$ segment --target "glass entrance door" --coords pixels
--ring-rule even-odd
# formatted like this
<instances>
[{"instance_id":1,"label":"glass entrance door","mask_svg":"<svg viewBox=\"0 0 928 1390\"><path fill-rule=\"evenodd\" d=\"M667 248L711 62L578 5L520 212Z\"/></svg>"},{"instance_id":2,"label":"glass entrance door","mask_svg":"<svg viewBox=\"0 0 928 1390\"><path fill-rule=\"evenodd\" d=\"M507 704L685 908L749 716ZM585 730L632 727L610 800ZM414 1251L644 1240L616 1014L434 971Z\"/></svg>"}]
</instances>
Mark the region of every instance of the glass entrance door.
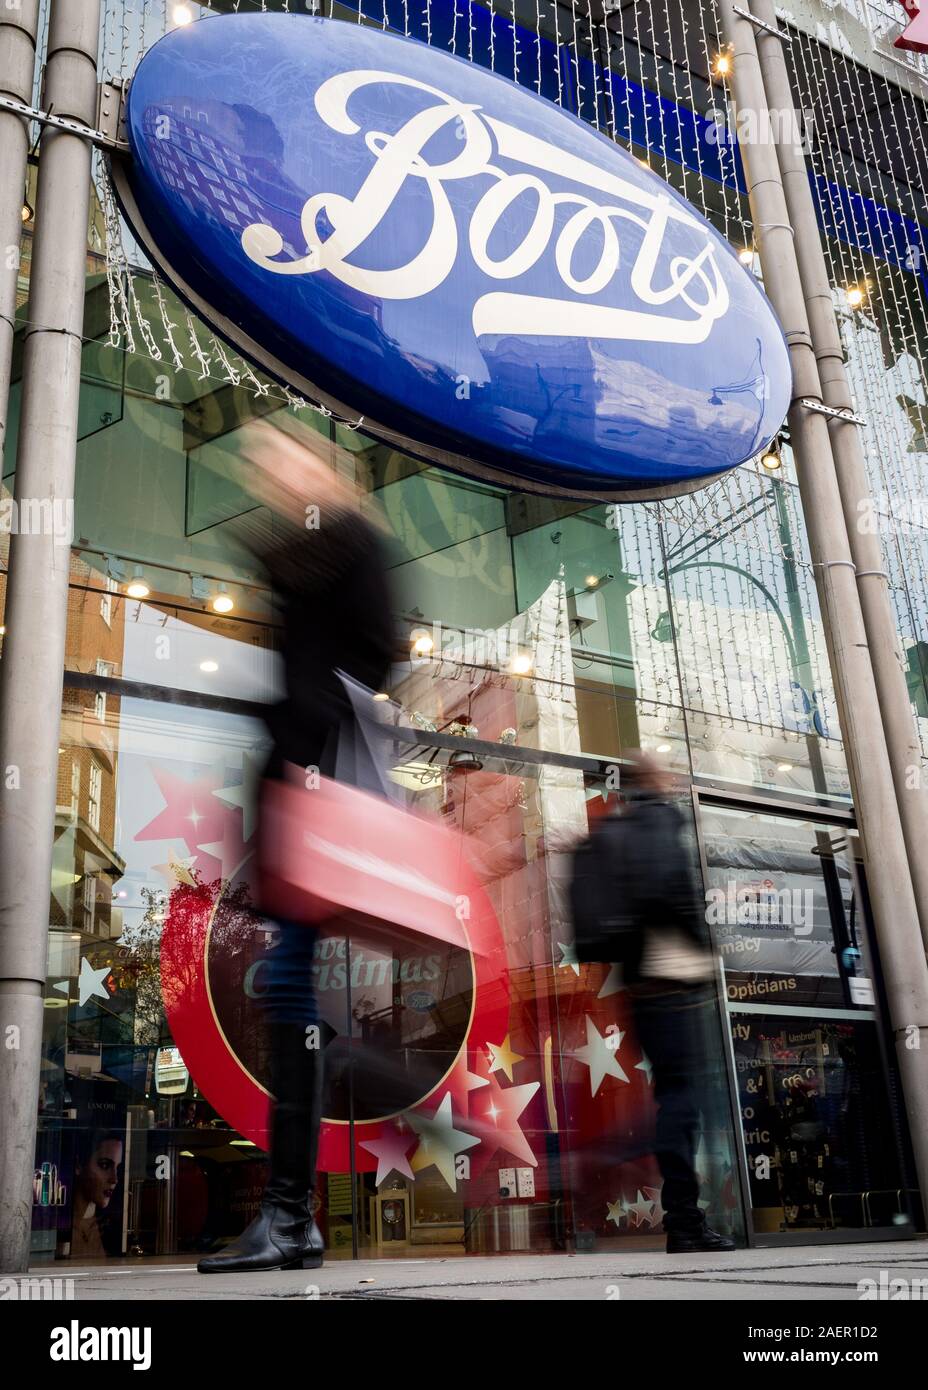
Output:
<instances>
[{"instance_id":1,"label":"glass entrance door","mask_svg":"<svg viewBox=\"0 0 928 1390\"><path fill-rule=\"evenodd\" d=\"M709 924L720 954L753 1230L758 1239L793 1237L805 1241L815 1233L911 1229L917 1195L903 1173L906 1163L902 1122L891 1101L893 1087L881 1018L878 967L871 946L857 835L849 827L761 810L714 805L702 800L700 812Z\"/></svg>"}]
</instances>

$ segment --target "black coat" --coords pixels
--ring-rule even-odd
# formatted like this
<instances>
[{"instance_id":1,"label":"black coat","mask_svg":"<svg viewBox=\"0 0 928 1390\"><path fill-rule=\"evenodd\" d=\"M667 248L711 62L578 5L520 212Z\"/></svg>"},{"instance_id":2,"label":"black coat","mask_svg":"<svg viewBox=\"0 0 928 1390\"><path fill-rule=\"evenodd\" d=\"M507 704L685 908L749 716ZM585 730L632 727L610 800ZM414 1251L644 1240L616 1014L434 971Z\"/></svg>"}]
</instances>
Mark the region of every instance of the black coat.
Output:
<instances>
[{"instance_id":1,"label":"black coat","mask_svg":"<svg viewBox=\"0 0 928 1390\"><path fill-rule=\"evenodd\" d=\"M702 880L686 831L685 819L677 804L641 792L629 800L616 826L622 842L623 888L633 904L633 913L639 925L647 930L678 929L697 945L704 948L709 945Z\"/></svg>"},{"instance_id":2,"label":"black coat","mask_svg":"<svg viewBox=\"0 0 928 1390\"><path fill-rule=\"evenodd\" d=\"M389 581L382 542L375 528L354 511L325 517L318 531L278 526L272 541L267 530L255 546L265 565L274 588L282 620L281 648L286 694L264 717L275 745L265 775L279 777L283 760L305 767L317 765L324 774L333 774L337 733L343 720L351 717L351 705L336 672L340 669L374 691L383 689L391 663L394 641Z\"/></svg>"}]
</instances>

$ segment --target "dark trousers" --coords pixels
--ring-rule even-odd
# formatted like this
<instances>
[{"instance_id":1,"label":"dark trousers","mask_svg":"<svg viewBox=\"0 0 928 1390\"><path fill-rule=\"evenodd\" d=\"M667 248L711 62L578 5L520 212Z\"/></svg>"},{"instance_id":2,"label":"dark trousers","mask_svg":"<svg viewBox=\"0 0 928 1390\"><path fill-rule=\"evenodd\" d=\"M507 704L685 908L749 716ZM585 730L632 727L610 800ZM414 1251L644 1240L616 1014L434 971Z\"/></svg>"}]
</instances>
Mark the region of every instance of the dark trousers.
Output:
<instances>
[{"instance_id":1,"label":"dark trousers","mask_svg":"<svg viewBox=\"0 0 928 1390\"><path fill-rule=\"evenodd\" d=\"M652 1066L654 1094L657 1107L655 1154L663 1182L661 1198L665 1231L698 1228L704 1224L704 1215L698 1205L699 1185L695 1165L702 1102L708 1077L706 1053L707 1022L712 996L704 986L678 986L652 981L631 989L638 1042Z\"/></svg>"},{"instance_id":2,"label":"dark trousers","mask_svg":"<svg viewBox=\"0 0 928 1390\"><path fill-rule=\"evenodd\" d=\"M279 922L279 938L267 955L266 989L262 1002L269 1023L312 1025L318 1022L318 1012L314 984L313 966L317 931L312 927L285 920Z\"/></svg>"},{"instance_id":3,"label":"dark trousers","mask_svg":"<svg viewBox=\"0 0 928 1390\"><path fill-rule=\"evenodd\" d=\"M270 1171L263 1199L305 1217L310 1212L309 1202L314 1183L323 1086L323 1055L316 1039L306 1033L309 1026L319 1022L312 969L316 932L313 928L284 920L280 925L280 938L268 954L267 987L263 1002L271 1047L271 1080L273 1096L270 1124Z\"/></svg>"}]
</instances>

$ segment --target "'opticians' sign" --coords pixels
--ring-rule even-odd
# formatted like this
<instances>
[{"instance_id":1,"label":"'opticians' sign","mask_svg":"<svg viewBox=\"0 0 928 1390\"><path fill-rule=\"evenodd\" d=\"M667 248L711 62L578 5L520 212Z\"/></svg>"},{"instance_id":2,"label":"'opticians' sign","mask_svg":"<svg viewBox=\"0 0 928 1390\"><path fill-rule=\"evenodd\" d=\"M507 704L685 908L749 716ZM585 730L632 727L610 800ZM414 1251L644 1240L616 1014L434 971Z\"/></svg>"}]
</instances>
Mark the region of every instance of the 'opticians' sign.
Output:
<instances>
[{"instance_id":1,"label":"'opticians' sign","mask_svg":"<svg viewBox=\"0 0 928 1390\"><path fill-rule=\"evenodd\" d=\"M620 498L691 489L767 447L786 415L791 380L786 344L769 302L730 246L691 205L612 141L532 92L448 53L372 28L301 16L261 14L208 19L168 35L143 58L130 87L126 120L133 159L115 176L124 208L143 244L177 289L219 332L272 373L389 442L463 471L555 493Z\"/></svg>"}]
</instances>

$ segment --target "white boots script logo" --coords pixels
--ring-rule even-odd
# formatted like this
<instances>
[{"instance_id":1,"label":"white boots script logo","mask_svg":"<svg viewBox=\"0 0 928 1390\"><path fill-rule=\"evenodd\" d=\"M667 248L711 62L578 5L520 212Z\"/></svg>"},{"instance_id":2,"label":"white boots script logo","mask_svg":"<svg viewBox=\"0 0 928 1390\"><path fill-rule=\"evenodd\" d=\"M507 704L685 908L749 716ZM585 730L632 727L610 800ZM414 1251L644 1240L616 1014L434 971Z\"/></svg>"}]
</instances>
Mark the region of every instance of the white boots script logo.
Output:
<instances>
[{"instance_id":1,"label":"white boots script logo","mask_svg":"<svg viewBox=\"0 0 928 1390\"><path fill-rule=\"evenodd\" d=\"M715 256L714 233L665 192L656 176L647 174L643 185L607 171L414 78L377 70L349 71L324 81L315 92L315 108L322 120L339 134L364 140L373 165L353 199L325 190L312 193L302 209L301 227L307 251L291 260L277 259L285 249L280 231L266 223L252 223L241 236L242 247L252 262L277 275L302 275L327 270L343 284L383 300L408 300L427 296L448 278L459 255L458 227L447 185L484 174L493 181L472 212L467 239L472 258L485 277L505 283L530 272L551 244L558 207L575 208L554 239L554 264L565 294L554 296L502 290L479 294L472 306L473 333L633 340L695 345L702 343L729 306L729 293ZM419 252L404 264L392 269L368 269L351 259L376 232L408 179L424 181L432 202L432 222ZM415 113L394 134L362 129L347 112L351 95L372 83L409 87L436 99ZM495 260L489 249L494 233L523 194L535 209L524 238ZM429 164L424 151L437 134L450 125L462 144L459 152L444 162ZM609 288L621 268L639 308L588 302ZM599 260L581 280L574 275L575 252L588 233L598 240ZM635 251L631 264L621 253L623 224L632 226ZM322 214L331 230L323 240L316 224ZM494 159L521 166L521 172L507 173ZM671 229L672 252L664 243Z\"/></svg>"}]
</instances>

